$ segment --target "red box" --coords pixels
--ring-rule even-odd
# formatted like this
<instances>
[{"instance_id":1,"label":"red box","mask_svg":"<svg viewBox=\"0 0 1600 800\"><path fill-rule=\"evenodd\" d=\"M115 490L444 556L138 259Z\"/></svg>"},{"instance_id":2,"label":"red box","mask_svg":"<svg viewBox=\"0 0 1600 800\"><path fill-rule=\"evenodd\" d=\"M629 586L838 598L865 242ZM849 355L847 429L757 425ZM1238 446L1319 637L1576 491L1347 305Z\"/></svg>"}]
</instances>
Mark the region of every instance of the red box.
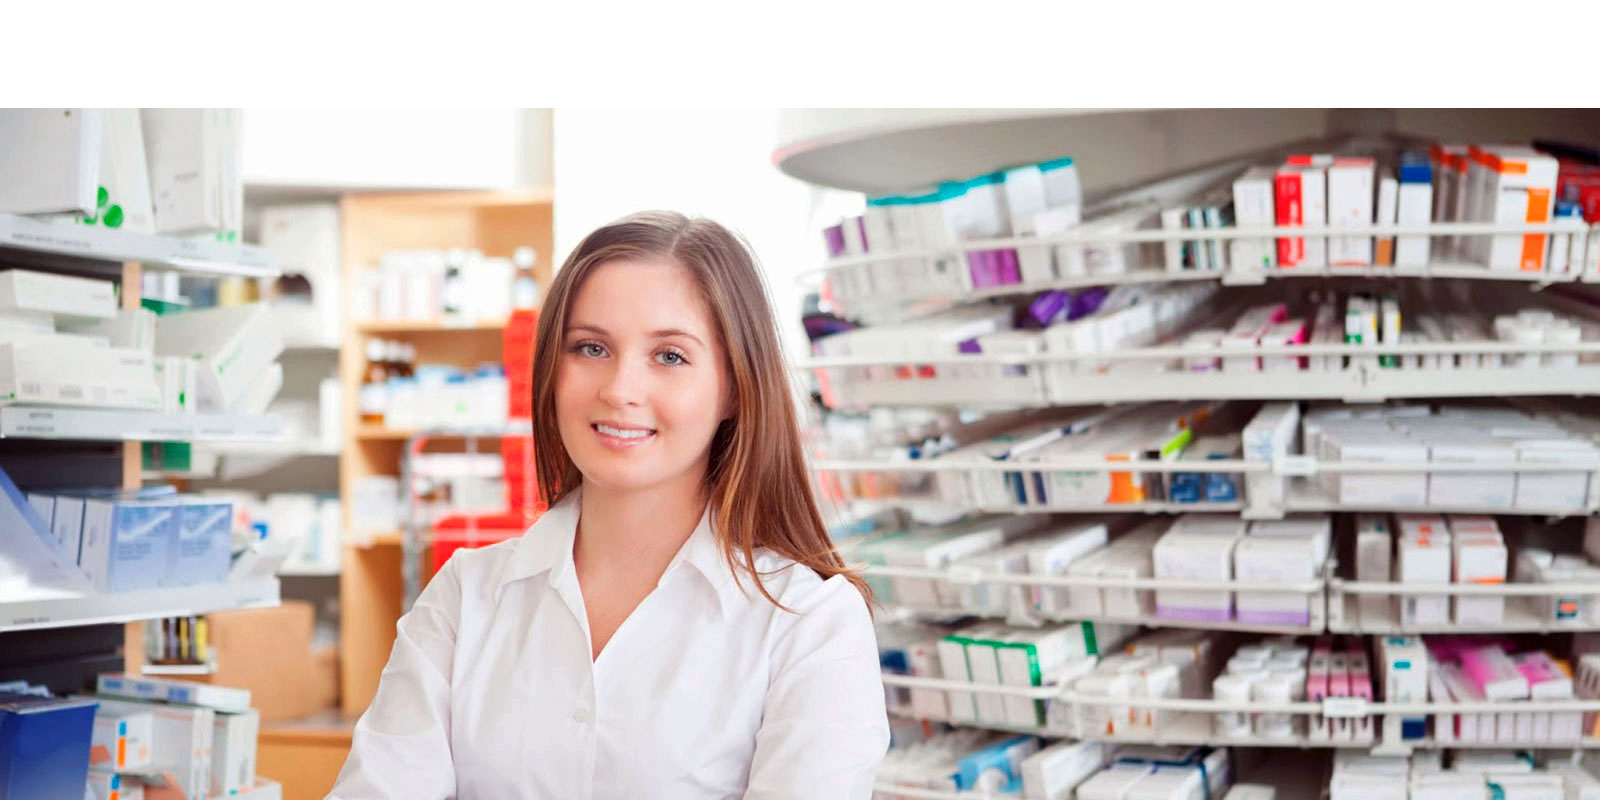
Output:
<instances>
[{"instance_id":1,"label":"red box","mask_svg":"<svg viewBox=\"0 0 1600 800\"><path fill-rule=\"evenodd\" d=\"M1275 176L1275 221L1278 226L1303 226L1304 213L1301 194L1302 188L1301 172L1293 169L1280 169ZM1305 259L1305 239L1296 237L1277 238L1278 263L1280 267L1292 267L1300 264Z\"/></svg>"},{"instance_id":2,"label":"red box","mask_svg":"<svg viewBox=\"0 0 1600 800\"><path fill-rule=\"evenodd\" d=\"M537 517L535 513L519 510L491 514L467 515L453 515L443 518L434 526L433 539L434 570L441 569L455 550L491 545L521 535Z\"/></svg>"}]
</instances>

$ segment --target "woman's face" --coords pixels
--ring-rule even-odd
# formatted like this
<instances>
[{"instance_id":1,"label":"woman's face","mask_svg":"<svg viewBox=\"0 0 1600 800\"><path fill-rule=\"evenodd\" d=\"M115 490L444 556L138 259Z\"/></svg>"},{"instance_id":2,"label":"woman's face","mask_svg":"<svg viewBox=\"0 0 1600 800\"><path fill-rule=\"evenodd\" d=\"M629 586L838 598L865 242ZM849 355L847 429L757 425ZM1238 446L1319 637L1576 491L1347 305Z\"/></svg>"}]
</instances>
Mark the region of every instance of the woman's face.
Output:
<instances>
[{"instance_id":1,"label":"woman's face","mask_svg":"<svg viewBox=\"0 0 1600 800\"><path fill-rule=\"evenodd\" d=\"M563 337L556 389L556 414L563 445L583 476L584 485L621 490L647 489L679 482L697 488L706 473L711 440L722 420L729 416L729 382L722 346L713 330L704 301L685 268L666 261L612 261L596 267L581 284L571 305Z\"/></svg>"}]
</instances>

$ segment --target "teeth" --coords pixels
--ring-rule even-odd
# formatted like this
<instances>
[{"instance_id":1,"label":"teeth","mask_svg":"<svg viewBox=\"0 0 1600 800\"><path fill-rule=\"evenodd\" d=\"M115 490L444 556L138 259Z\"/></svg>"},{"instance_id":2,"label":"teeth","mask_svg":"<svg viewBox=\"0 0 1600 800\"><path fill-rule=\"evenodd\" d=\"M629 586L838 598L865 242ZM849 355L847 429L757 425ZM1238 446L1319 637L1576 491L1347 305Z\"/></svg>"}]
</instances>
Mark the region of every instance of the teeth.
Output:
<instances>
[{"instance_id":1,"label":"teeth","mask_svg":"<svg viewBox=\"0 0 1600 800\"><path fill-rule=\"evenodd\" d=\"M626 430L615 428L602 424L597 424L596 427L601 433L618 438L629 439L635 439L642 438L650 434L652 431L644 430Z\"/></svg>"}]
</instances>

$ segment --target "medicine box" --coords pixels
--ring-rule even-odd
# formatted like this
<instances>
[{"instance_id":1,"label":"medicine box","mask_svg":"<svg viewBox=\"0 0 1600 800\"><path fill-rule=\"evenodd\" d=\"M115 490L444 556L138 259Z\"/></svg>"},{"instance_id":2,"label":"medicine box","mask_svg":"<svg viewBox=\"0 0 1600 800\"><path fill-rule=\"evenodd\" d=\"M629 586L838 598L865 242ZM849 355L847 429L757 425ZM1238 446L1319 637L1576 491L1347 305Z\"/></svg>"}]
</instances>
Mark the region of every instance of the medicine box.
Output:
<instances>
[{"instance_id":1,"label":"medicine box","mask_svg":"<svg viewBox=\"0 0 1600 800\"><path fill-rule=\"evenodd\" d=\"M1428 478L1428 503L1437 506L1479 506L1491 508L1512 508L1514 498L1516 473L1509 470L1504 472L1430 472ZM1471 428L1452 428L1431 433L1430 460L1436 463L1515 467L1518 453L1510 443L1490 437L1477 438Z\"/></svg>"},{"instance_id":2,"label":"medicine box","mask_svg":"<svg viewBox=\"0 0 1600 800\"><path fill-rule=\"evenodd\" d=\"M152 718L152 768L173 778L182 800L209 800L211 777L215 711L205 707L126 701L100 697L95 699L105 713L149 713Z\"/></svg>"},{"instance_id":3,"label":"medicine box","mask_svg":"<svg viewBox=\"0 0 1600 800\"><path fill-rule=\"evenodd\" d=\"M92 585L100 592L118 592L152 589L163 585L168 575L170 554L178 536L181 507L174 502L89 498L84 501L83 531L80 566Z\"/></svg>"},{"instance_id":4,"label":"medicine box","mask_svg":"<svg viewBox=\"0 0 1600 800\"><path fill-rule=\"evenodd\" d=\"M88 776L88 790L94 800L144 800L145 796L144 786L139 779L110 772L103 772L91 770Z\"/></svg>"},{"instance_id":5,"label":"medicine box","mask_svg":"<svg viewBox=\"0 0 1600 800\"><path fill-rule=\"evenodd\" d=\"M17 269L0 270L0 311L45 313L73 317L109 318L116 316L117 300L114 284L110 281Z\"/></svg>"},{"instance_id":6,"label":"medicine box","mask_svg":"<svg viewBox=\"0 0 1600 800\"><path fill-rule=\"evenodd\" d=\"M939 642L935 640L914 643L906 649L911 674L916 677L933 678L945 677L940 665ZM910 703L913 716L919 719L949 719L949 708L944 691L936 689L912 688L910 692Z\"/></svg>"},{"instance_id":7,"label":"medicine box","mask_svg":"<svg viewBox=\"0 0 1600 800\"><path fill-rule=\"evenodd\" d=\"M1427 160L1403 160L1398 169L1397 222L1402 225L1423 225L1431 221L1434 198L1431 181L1433 171ZM1396 238L1394 265L1400 268L1427 266L1430 256L1430 237L1423 235L1403 235Z\"/></svg>"},{"instance_id":8,"label":"medicine box","mask_svg":"<svg viewBox=\"0 0 1600 800\"><path fill-rule=\"evenodd\" d=\"M71 337L56 335L23 342L0 343L0 404L41 404L149 410L161 410L163 400L155 378L154 364L150 353L127 349L96 346ZM72 365L71 369L62 368L64 364Z\"/></svg>"},{"instance_id":9,"label":"medicine box","mask_svg":"<svg viewBox=\"0 0 1600 800\"><path fill-rule=\"evenodd\" d=\"M1028 572L1035 575L1063 575L1070 564L1089 553L1105 546L1108 540L1109 530L1104 522L1093 522L1067 525L1046 534L1027 551ZM1029 588L1034 608L1047 616L1059 615L1071 608L1072 594L1069 587L1053 587L1035 586Z\"/></svg>"},{"instance_id":10,"label":"medicine box","mask_svg":"<svg viewBox=\"0 0 1600 800\"><path fill-rule=\"evenodd\" d=\"M1021 769L1025 797L1052 800L1071 797L1072 790L1102 768L1106 760L1106 744L1099 742L1057 742L1022 760Z\"/></svg>"},{"instance_id":11,"label":"medicine box","mask_svg":"<svg viewBox=\"0 0 1600 800\"><path fill-rule=\"evenodd\" d=\"M1355 558L1356 580L1362 582L1390 582L1392 578L1392 564L1394 540L1386 515L1372 514L1361 514L1356 517L1356 545ZM1363 618L1376 621L1391 619L1394 615L1394 598L1380 594L1364 594L1358 596L1358 607Z\"/></svg>"},{"instance_id":12,"label":"medicine box","mask_svg":"<svg viewBox=\"0 0 1600 800\"><path fill-rule=\"evenodd\" d=\"M1327 222L1332 227L1357 228L1370 225L1373 219L1375 164L1372 158L1360 157L1336 158L1327 169ZM1372 264L1373 252L1373 241L1371 236L1333 236L1328 241L1328 263L1332 266L1367 266Z\"/></svg>"},{"instance_id":13,"label":"medicine box","mask_svg":"<svg viewBox=\"0 0 1600 800\"><path fill-rule=\"evenodd\" d=\"M212 775L210 793L213 798L223 798L248 791L253 785L255 775L259 714L253 710L242 713L217 713L214 717L212 760Z\"/></svg>"},{"instance_id":14,"label":"medicine box","mask_svg":"<svg viewBox=\"0 0 1600 800\"><path fill-rule=\"evenodd\" d=\"M1406 534L1403 529L1397 545L1397 567L1396 574L1398 582L1409 584L1448 584L1451 579L1452 548L1448 532L1415 536ZM1401 622L1405 625L1440 625L1448 623L1451 604L1449 595L1431 595L1410 594L1401 596Z\"/></svg>"},{"instance_id":15,"label":"medicine box","mask_svg":"<svg viewBox=\"0 0 1600 800\"><path fill-rule=\"evenodd\" d=\"M183 501L180 506L178 533L171 547L168 574L164 585L171 586L203 585L225 582L229 570L233 511L232 503L196 499Z\"/></svg>"},{"instance_id":16,"label":"medicine box","mask_svg":"<svg viewBox=\"0 0 1600 800\"><path fill-rule=\"evenodd\" d=\"M1397 703L1424 702L1427 697L1429 656L1418 636L1384 636L1375 638L1378 677L1384 688L1383 701ZM1384 717L1383 741L1419 739L1426 735L1426 717L1389 714Z\"/></svg>"},{"instance_id":17,"label":"medicine box","mask_svg":"<svg viewBox=\"0 0 1600 800\"><path fill-rule=\"evenodd\" d=\"M1414 472L1381 472L1373 473L1345 472L1338 480L1338 498L1342 504L1374 506L1422 506L1427 501L1427 473L1420 467L1428 461L1428 447L1411 442L1391 432L1387 434L1346 434L1330 435L1334 459L1348 464L1371 463L1417 464L1420 468Z\"/></svg>"},{"instance_id":18,"label":"medicine box","mask_svg":"<svg viewBox=\"0 0 1600 800\"><path fill-rule=\"evenodd\" d=\"M245 713L251 709L251 690L151 677L134 677L116 673L104 673L97 677L97 694L104 696L201 706L228 713Z\"/></svg>"},{"instance_id":19,"label":"medicine box","mask_svg":"<svg viewBox=\"0 0 1600 800\"><path fill-rule=\"evenodd\" d=\"M975 639L987 637L991 626L978 626L943 638L938 642L937 649L941 673L946 680L969 683L973 682L972 672L969 667L967 645ZM976 701L973 692L953 690L946 693L950 720L956 722L978 722Z\"/></svg>"},{"instance_id":20,"label":"medicine box","mask_svg":"<svg viewBox=\"0 0 1600 800\"><path fill-rule=\"evenodd\" d=\"M1249 535L1238 541L1234 551L1234 579L1242 582L1305 583L1315 580L1326 555L1326 543L1320 553L1316 536L1300 534L1271 536ZM1305 626L1310 625L1312 597L1302 592L1280 592L1239 590L1236 599L1236 617L1242 623L1266 625Z\"/></svg>"},{"instance_id":21,"label":"medicine box","mask_svg":"<svg viewBox=\"0 0 1600 800\"><path fill-rule=\"evenodd\" d=\"M1518 472L1516 482L1515 507L1519 509L1564 509L1577 511L1585 508L1588 500L1588 488L1593 472L1579 471L1561 472ZM1517 461L1522 464L1569 465L1593 464L1600 458L1600 452L1587 443L1569 439L1529 439L1516 441Z\"/></svg>"},{"instance_id":22,"label":"medicine box","mask_svg":"<svg viewBox=\"0 0 1600 800\"><path fill-rule=\"evenodd\" d=\"M265 304L253 303L165 315L158 318L155 353L159 356L182 356L198 361L197 388L202 411L228 411L236 409L246 396L256 378L267 372L284 349L281 332Z\"/></svg>"},{"instance_id":23,"label":"medicine box","mask_svg":"<svg viewBox=\"0 0 1600 800\"><path fill-rule=\"evenodd\" d=\"M1274 168L1267 166L1255 166L1233 181L1232 189L1236 225L1241 228L1271 227L1275 224L1274 189ZM1231 245L1231 268L1237 270L1270 269L1275 267L1277 262L1277 250L1273 240L1266 238L1254 239L1238 238Z\"/></svg>"},{"instance_id":24,"label":"medicine box","mask_svg":"<svg viewBox=\"0 0 1600 800\"><path fill-rule=\"evenodd\" d=\"M1245 523L1236 518L1205 515L1187 515L1180 518L1156 544L1153 551L1155 577L1188 580L1229 581L1233 576L1233 550L1243 535ZM1226 590L1187 590L1157 589L1156 594L1157 616L1170 619L1225 621L1233 618L1233 593Z\"/></svg>"},{"instance_id":25,"label":"medicine box","mask_svg":"<svg viewBox=\"0 0 1600 800\"><path fill-rule=\"evenodd\" d=\"M84 795L88 769L86 754L89 749L95 708L89 703L14 694L0 694L0 786L5 788L9 798L68 798L76 800ZM36 754L51 754L47 758Z\"/></svg>"},{"instance_id":26,"label":"medicine box","mask_svg":"<svg viewBox=\"0 0 1600 800\"><path fill-rule=\"evenodd\" d=\"M154 717L147 711L119 711L104 710L96 712L89 756L90 769L109 772L138 770L149 766L152 762L153 734Z\"/></svg>"},{"instance_id":27,"label":"medicine box","mask_svg":"<svg viewBox=\"0 0 1600 800\"><path fill-rule=\"evenodd\" d=\"M970 638L964 645L971 683L982 685L995 686L1001 683L997 651L1003 644L1009 641L1015 631L1000 625L981 638L976 636ZM1006 722L1007 714L1005 696L995 692L975 692L976 716L981 723L1000 724Z\"/></svg>"},{"instance_id":28,"label":"medicine box","mask_svg":"<svg viewBox=\"0 0 1600 800\"><path fill-rule=\"evenodd\" d=\"M1488 532L1456 532L1452 525L1452 538L1454 569L1453 582L1464 584L1495 585L1504 583L1507 577L1508 555L1505 544L1498 531ZM1504 597L1463 595L1453 598L1455 622L1460 625L1499 625L1504 619L1505 601Z\"/></svg>"}]
</instances>

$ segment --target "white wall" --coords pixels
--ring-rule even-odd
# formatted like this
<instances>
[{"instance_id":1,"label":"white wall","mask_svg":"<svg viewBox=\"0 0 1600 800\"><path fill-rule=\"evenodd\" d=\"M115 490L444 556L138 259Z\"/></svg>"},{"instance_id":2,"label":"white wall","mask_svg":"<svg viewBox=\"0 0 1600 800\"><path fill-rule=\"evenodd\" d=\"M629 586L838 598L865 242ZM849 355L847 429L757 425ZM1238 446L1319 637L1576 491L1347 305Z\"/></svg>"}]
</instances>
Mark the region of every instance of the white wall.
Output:
<instances>
[{"instance_id":1,"label":"white wall","mask_svg":"<svg viewBox=\"0 0 1600 800\"><path fill-rule=\"evenodd\" d=\"M812 188L780 173L770 162L776 139L777 110L635 109L557 109L554 115L554 172L556 191L554 230L557 266L590 230L627 214L646 209L665 209L709 217L746 236L761 262L787 351L795 357L809 351L798 319L804 292L794 280L798 272L820 266L825 255L819 233L828 203L851 203L836 193Z\"/></svg>"},{"instance_id":2,"label":"white wall","mask_svg":"<svg viewBox=\"0 0 1600 800\"><path fill-rule=\"evenodd\" d=\"M549 184L548 109L306 109L246 108L243 126L245 183L258 187L329 187L341 189L487 189Z\"/></svg>"}]
</instances>

